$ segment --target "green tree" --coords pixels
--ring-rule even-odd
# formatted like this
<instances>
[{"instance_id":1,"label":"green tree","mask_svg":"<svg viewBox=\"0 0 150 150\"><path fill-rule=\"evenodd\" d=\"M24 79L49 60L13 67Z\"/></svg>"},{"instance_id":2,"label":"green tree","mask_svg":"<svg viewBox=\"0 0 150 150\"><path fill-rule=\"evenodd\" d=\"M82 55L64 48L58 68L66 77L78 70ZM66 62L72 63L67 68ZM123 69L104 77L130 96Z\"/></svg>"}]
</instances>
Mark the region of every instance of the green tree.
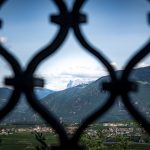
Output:
<instances>
[{"instance_id":1,"label":"green tree","mask_svg":"<svg viewBox=\"0 0 150 150\"><path fill-rule=\"evenodd\" d=\"M119 143L115 145L115 150L125 150L129 149L129 146L131 142L129 139L130 138L125 135L118 135L114 138L117 140L115 141Z\"/></svg>"},{"instance_id":2,"label":"green tree","mask_svg":"<svg viewBox=\"0 0 150 150\"><path fill-rule=\"evenodd\" d=\"M36 140L41 144L38 146L36 146L36 149L39 150L50 150L50 146L47 145L45 135L44 137L43 133L37 132L35 130L35 134Z\"/></svg>"},{"instance_id":3,"label":"green tree","mask_svg":"<svg viewBox=\"0 0 150 150\"><path fill-rule=\"evenodd\" d=\"M104 132L103 133L103 128L100 128L96 131L98 132L94 134L96 135L92 135L88 134L87 133L82 136L81 140L81 144L85 145L87 148L87 150L104 150L108 147L103 143L106 141L106 136Z\"/></svg>"}]
</instances>

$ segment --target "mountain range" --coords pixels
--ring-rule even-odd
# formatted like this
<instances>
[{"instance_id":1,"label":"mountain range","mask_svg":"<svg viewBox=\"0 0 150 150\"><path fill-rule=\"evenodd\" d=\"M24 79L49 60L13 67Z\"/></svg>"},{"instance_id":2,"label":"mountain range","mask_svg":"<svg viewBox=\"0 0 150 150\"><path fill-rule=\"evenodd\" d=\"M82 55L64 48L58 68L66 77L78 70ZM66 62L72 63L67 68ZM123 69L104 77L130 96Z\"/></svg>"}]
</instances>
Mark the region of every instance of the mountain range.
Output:
<instances>
[{"instance_id":1,"label":"mountain range","mask_svg":"<svg viewBox=\"0 0 150 150\"><path fill-rule=\"evenodd\" d=\"M102 83L109 80L111 76L104 76L93 82L88 84L81 84L74 87L71 87L64 90L55 92L44 88L39 88L35 89L35 91L40 100L39 102L43 104L48 109L52 111L58 118L60 122L73 123L78 123L97 109L104 104L110 94L102 89ZM130 93L130 95L133 105L148 119L150 119L150 100L149 102L150 95L149 90L150 92L150 66L146 67L134 69L133 70L130 78L136 82L138 86L138 92ZM43 120L26 104L24 95L22 96L20 102L16 108L3 121L9 123L21 122L28 123L30 122L35 123L40 122ZM132 118L124 106L120 98L118 97L114 105L102 118L98 118L97 122L98 121L106 122L113 121L118 121L131 120ZM12 90L7 88L0 88L0 100L1 106L5 104L5 99L7 99L10 94ZM121 71L117 71L116 74L119 75L123 72Z\"/></svg>"}]
</instances>

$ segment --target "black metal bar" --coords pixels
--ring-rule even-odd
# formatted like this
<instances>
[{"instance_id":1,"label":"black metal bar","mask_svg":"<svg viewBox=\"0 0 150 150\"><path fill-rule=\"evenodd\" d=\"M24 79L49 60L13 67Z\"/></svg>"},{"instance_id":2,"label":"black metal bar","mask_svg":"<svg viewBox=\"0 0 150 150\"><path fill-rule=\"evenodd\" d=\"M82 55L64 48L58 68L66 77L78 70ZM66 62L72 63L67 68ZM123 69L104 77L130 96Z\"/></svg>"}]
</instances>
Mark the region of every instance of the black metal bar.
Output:
<instances>
[{"instance_id":1,"label":"black metal bar","mask_svg":"<svg viewBox=\"0 0 150 150\"><path fill-rule=\"evenodd\" d=\"M57 134L58 132L59 139L61 143L62 144L67 143L68 139L68 137L65 131L65 130L58 120L56 116L51 113L53 112L51 112L44 107L44 105L40 104L37 99L35 95L34 94L33 88L31 87L26 87L28 88L24 90L26 91L24 91L28 100L28 102L33 109L37 112L38 112L41 117L56 131Z\"/></svg>"},{"instance_id":2,"label":"black metal bar","mask_svg":"<svg viewBox=\"0 0 150 150\"><path fill-rule=\"evenodd\" d=\"M101 119L99 118L103 116L101 115L103 115L111 108L114 103L115 99L116 99L117 95L113 93L114 94L111 94L106 102L97 110L92 114L86 118L77 130L74 135L72 139L73 142L75 143L79 142L80 137L83 132L88 126L89 125L98 119Z\"/></svg>"}]
</instances>

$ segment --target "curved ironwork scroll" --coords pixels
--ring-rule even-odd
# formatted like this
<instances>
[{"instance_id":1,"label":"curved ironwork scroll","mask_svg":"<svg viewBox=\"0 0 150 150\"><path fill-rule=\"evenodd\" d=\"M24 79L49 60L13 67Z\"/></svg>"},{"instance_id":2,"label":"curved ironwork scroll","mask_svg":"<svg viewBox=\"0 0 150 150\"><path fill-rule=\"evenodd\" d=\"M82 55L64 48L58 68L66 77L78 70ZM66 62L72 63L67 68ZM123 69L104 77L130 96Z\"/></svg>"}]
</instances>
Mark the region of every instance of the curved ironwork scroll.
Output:
<instances>
[{"instance_id":1,"label":"curved ironwork scroll","mask_svg":"<svg viewBox=\"0 0 150 150\"><path fill-rule=\"evenodd\" d=\"M84 36L80 28L81 23L86 23L86 15L81 13L81 9L86 0L75 0L73 6L72 10L68 10L66 5L63 0L53 0L59 10L59 15L51 15L51 21L59 26L59 29L55 37L51 43L35 55L32 59L28 64L26 69L24 71L14 56L7 51L1 44L0 47L0 53L8 62L12 68L14 75L12 78L6 78L5 85L11 85L14 89L12 94L8 102L0 111L0 120L2 120L10 111L14 109L19 100L21 93L24 93L26 96L29 104L35 111L39 113L44 120L56 131L59 137L60 141L60 145L58 146L52 147L52 149L61 149L70 150L68 149L77 150L84 149L79 143L80 136L89 125L109 110L113 105L117 97L121 96L123 102L130 113L144 128L150 135L150 125L148 121L136 110L132 104L129 96L129 92L136 90L136 84L128 79L130 75L132 70L137 63L150 53L150 45L149 40L147 45L138 52L127 64L121 76L122 77L117 77L114 69L109 60L104 55L90 44ZM42 104L38 102L37 98L34 93L34 86L43 86L44 84L43 79L39 79L34 77L34 73L38 67L40 63L55 53L64 42L68 34L70 29L72 29L79 43L87 52L91 54L103 64L108 71L110 75L110 81L103 84L103 88L108 91L110 95L105 103L98 109L92 114L86 118L77 130L74 135L70 138L64 128L60 123L53 113L46 109ZM0 2L0 7L4 2L4 0Z\"/></svg>"},{"instance_id":2,"label":"curved ironwork scroll","mask_svg":"<svg viewBox=\"0 0 150 150\"><path fill-rule=\"evenodd\" d=\"M4 105L4 106L0 111L0 120L4 118L16 105L20 97L21 91L17 86L15 86L13 92L6 105ZM0 55L6 59L8 63L9 63L12 68L13 72L16 75L14 76L19 76L17 75L21 74L21 68L19 64L16 60L12 55L13 54L11 54L4 49L5 48L0 45ZM6 79L6 83L7 85L7 81Z\"/></svg>"}]
</instances>

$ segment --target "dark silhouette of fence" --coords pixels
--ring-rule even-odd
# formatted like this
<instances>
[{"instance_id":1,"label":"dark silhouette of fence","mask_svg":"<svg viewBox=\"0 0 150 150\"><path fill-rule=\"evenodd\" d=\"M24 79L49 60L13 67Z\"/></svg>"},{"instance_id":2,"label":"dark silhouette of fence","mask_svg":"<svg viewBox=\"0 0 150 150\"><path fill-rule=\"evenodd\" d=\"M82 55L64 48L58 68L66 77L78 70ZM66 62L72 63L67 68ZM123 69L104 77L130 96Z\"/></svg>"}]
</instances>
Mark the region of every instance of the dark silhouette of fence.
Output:
<instances>
[{"instance_id":1,"label":"dark silhouette of fence","mask_svg":"<svg viewBox=\"0 0 150 150\"><path fill-rule=\"evenodd\" d=\"M129 76L134 66L142 59L149 54L150 50L150 41L139 51L135 54L131 60L127 63L120 78L116 76L115 71L113 67L105 57L88 43L82 33L80 28L80 24L86 23L87 16L81 13L81 8L85 2L85 0L75 0L73 7L71 11L68 10L63 0L54 0L54 2L57 6L59 10L59 15L51 15L51 22L55 23L55 24L59 25L59 30L53 41L44 49L39 52L28 64L25 71L22 69L20 63L16 60L14 56L7 51L7 49L0 45L0 55L6 59L11 66L15 76L11 78L5 78L5 84L12 86L14 90L7 104L0 111L0 120L2 120L15 106L18 103L21 93L24 93L26 96L29 104L35 111L39 113L42 118L54 129L59 136L59 139L61 144L57 147L53 147L52 149L56 149L75 150L83 149L83 147L78 144L80 136L87 127L98 118L102 116L114 103L116 99L116 97L121 96L123 102L125 106L129 112L142 127L150 134L150 124L140 113L133 105L131 102L129 94L130 91L134 91L139 87L135 83L129 80ZM43 79L35 78L33 74L41 62L55 52L62 44L67 35L70 29L72 29L76 38L83 48L89 52L94 56L103 64L108 71L110 75L111 80L107 83L103 83L103 89L109 92L110 95L105 104L84 120L78 129L70 139L67 134L64 128L60 123L53 115L50 111L46 110L44 106L37 101L33 90L35 86L43 86ZM6 1L2 0L0 2L1 6ZM2 28L2 20L0 23Z\"/></svg>"}]
</instances>

